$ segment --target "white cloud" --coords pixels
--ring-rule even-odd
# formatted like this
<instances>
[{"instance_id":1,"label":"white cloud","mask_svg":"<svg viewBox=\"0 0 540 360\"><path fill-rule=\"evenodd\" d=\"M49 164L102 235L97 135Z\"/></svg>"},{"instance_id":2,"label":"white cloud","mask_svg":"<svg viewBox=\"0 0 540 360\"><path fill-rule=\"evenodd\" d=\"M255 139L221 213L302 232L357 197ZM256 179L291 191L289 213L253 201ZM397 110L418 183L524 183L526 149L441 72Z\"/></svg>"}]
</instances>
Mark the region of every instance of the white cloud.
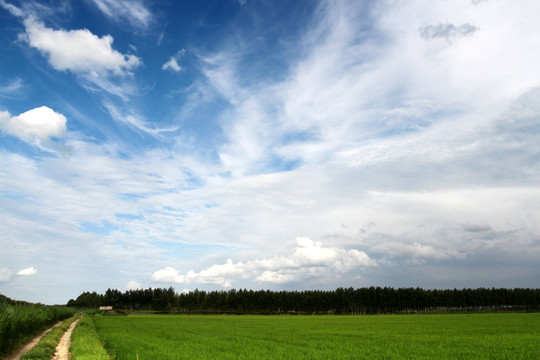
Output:
<instances>
[{"instance_id":1,"label":"white cloud","mask_svg":"<svg viewBox=\"0 0 540 360\"><path fill-rule=\"evenodd\" d=\"M16 17L23 18L31 16L41 17L45 17L52 16L60 14L65 15L70 12L70 7L69 2L64 0L58 1L51 5L46 4L33 0L24 1L24 2L19 1L19 5L20 7L10 4L3 0L0 0L0 6L4 8Z\"/></svg>"},{"instance_id":2,"label":"white cloud","mask_svg":"<svg viewBox=\"0 0 540 360\"><path fill-rule=\"evenodd\" d=\"M49 62L56 70L63 71L68 70L77 73L81 73L96 77L109 74L120 75L127 75L141 64L140 59L134 55L120 53L112 48L113 38L110 34L99 38L86 29L78 30L55 30L47 27L41 22L32 17L24 21L27 39L30 46L45 54L48 58Z\"/></svg>"},{"instance_id":3,"label":"white cloud","mask_svg":"<svg viewBox=\"0 0 540 360\"><path fill-rule=\"evenodd\" d=\"M24 18L25 33L20 35L20 38L45 56L53 69L60 71L68 71L77 75L83 87L91 91L96 92L103 90L111 94L116 95L126 102L129 96L137 93L138 89L134 80L133 71L142 64L141 59L132 54L124 54L112 48L114 38L110 35L96 36L87 29L72 30L54 29L46 27L40 19L41 12L36 10L21 10L19 16Z\"/></svg>"},{"instance_id":4,"label":"white cloud","mask_svg":"<svg viewBox=\"0 0 540 360\"><path fill-rule=\"evenodd\" d=\"M104 105L113 119L115 121L122 124L127 125L137 131L149 134L155 137L159 137L161 133L168 132L173 132L179 129L177 127L173 127L164 129L156 128L152 128L150 124L139 114L132 108L125 110L121 110L116 106L109 102L105 102Z\"/></svg>"},{"instance_id":5,"label":"white cloud","mask_svg":"<svg viewBox=\"0 0 540 360\"><path fill-rule=\"evenodd\" d=\"M30 267L21 270L17 272L17 275L22 276L32 276L37 274L37 269L34 267Z\"/></svg>"},{"instance_id":6,"label":"white cloud","mask_svg":"<svg viewBox=\"0 0 540 360\"><path fill-rule=\"evenodd\" d=\"M387 9L379 5L372 23L362 24L362 8L348 2L332 2L335 7L325 12L318 32L304 44L308 56L294 65L286 81L276 84L241 85L242 74L233 55L224 52L202 61L210 85L231 104L232 110L223 115L228 142L220 149L222 169L230 172L236 180L224 182L219 190L206 185L204 194L220 205L191 220L185 233L198 231L201 238L220 238L246 246L256 243L263 251L273 251L263 242L269 237L278 242L280 237L295 232L315 237L336 232L335 241L363 243L363 250L377 252L383 258L405 258L409 261L455 261L474 258L487 249L503 252L511 247L538 254L538 226L531 220L536 216L528 211L533 205L521 195L528 193L533 200L538 198L538 127L537 123L539 96L540 75L534 63L540 59L538 40L526 35L539 31L531 11L516 12L509 18L501 15L516 9L510 3L504 3L502 9L469 13L463 3L447 8L448 2L438 2L430 6L407 3ZM469 26L439 29L456 41L426 41L418 32L426 23L439 24L449 15L452 22ZM282 159L299 160L298 170L257 176L250 175L272 171L266 166L276 154ZM378 225L363 236L337 228L338 223L357 224L369 221ZM259 280L289 282L294 276L267 270L258 275ZM480 234L462 225L479 223L487 232ZM360 26L375 26L377 36L367 36ZM524 19L518 26L509 19ZM230 219L239 219L241 224L231 224ZM432 196L436 203L424 203ZM230 239L224 234L240 234Z\"/></svg>"},{"instance_id":7,"label":"white cloud","mask_svg":"<svg viewBox=\"0 0 540 360\"><path fill-rule=\"evenodd\" d=\"M179 271L171 267L165 267L165 268L154 272L152 275L152 280L155 281L163 282L180 283L184 283L186 282L185 277L181 275Z\"/></svg>"},{"instance_id":8,"label":"white cloud","mask_svg":"<svg viewBox=\"0 0 540 360\"><path fill-rule=\"evenodd\" d=\"M162 69L165 70L169 70L175 72L180 72L182 69L178 63L178 61L175 57L171 57L167 62L163 64Z\"/></svg>"},{"instance_id":9,"label":"white cloud","mask_svg":"<svg viewBox=\"0 0 540 360\"><path fill-rule=\"evenodd\" d=\"M66 131L66 117L46 106L32 109L13 117L7 112L0 112L0 129L9 134L20 138L26 141L44 141L48 140L52 137L60 138L64 136Z\"/></svg>"},{"instance_id":10,"label":"white cloud","mask_svg":"<svg viewBox=\"0 0 540 360\"><path fill-rule=\"evenodd\" d=\"M285 284L297 281L312 287L324 286L326 277L356 286L356 276L369 272L373 283L394 271L393 284L419 286L446 286L464 286L463 274L472 273L485 265L484 281L470 285L527 286L538 283L540 174L538 165L540 98L539 48L538 39L537 2L486 2L479 6L457 1L380 3L362 13L364 2L335 1L320 9L318 21L295 45L299 54L278 82L257 81L246 84L239 61L244 55L233 50L201 59L207 81L199 108L213 101L217 93L230 103L226 112L217 114L226 142L215 146L219 155L206 162L178 149L128 152L116 143L94 144L67 138L73 153L59 158L33 158L0 150L1 217L0 236L3 246L0 257L25 263L30 241L34 252L50 254L50 242L67 248L71 243L84 248L94 262L112 273L131 274L114 286L119 286L150 273L154 281L243 287L245 283ZM106 107L114 120L142 133L159 134L147 117L133 109L109 102ZM428 24L469 24L477 29L472 36L456 36L449 44L442 35L453 28L434 29L439 36L427 42L418 31ZM97 235L82 231L84 222L109 224L109 232ZM523 266L520 277L496 279L507 268ZM324 244L301 238L289 249L286 240L299 235L321 240ZM429 276L410 278L412 263L420 273L429 268ZM296 160L295 169L285 171L280 161ZM461 265L468 269L451 275L445 270ZM3 124L13 117L2 112ZM125 74L134 69L120 68Z\"/></svg>"},{"instance_id":11,"label":"white cloud","mask_svg":"<svg viewBox=\"0 0 540 360\"><path fill-rule=\"evenodd\" d=\"M463 258L467 255L455 249L441 248L440 244L432 245L421 244L417 242L407 243L407 239L403 236L395 240L397 241L388 240L381 244L374 244L371 248L371 250L381 253L388 257L403 257L407 259L412 259L412 261L419 259L433 259L438 260Z\"/></svg>"},{"instance_id":12,"label":"white cloud","mask_svg":"<svg viewBox=\"0 0 540 360\"><path fill-rule=\"evenodd\" d=\"M6 282L10 281L13 274L14 273L10 270L6 268L0 268L0 282Z\"/></svg>"},{"instance_id":13,"label":"white cloud","mask_svg":"<svg viewBox=\"0 0 540 360\"><path fill-rule=\"evenodd\" d=\"M7 3L3 0L0 0L0 6L1 6L7 10L12 14L15 16L19 17L23 17L25 15L24 11L17 7L11 4Z\"/></svg>"},{"instance_id":14,"label":"white cloud","mask_svg":"<svg viewBox=\"0 0 540 360\"><path fill-rule=\"evenodd\" d=\"M448 120L457 126L460 121L469 123L485 121L494 117L519 96L540 83L540 73L532 60L540 57L536 41L526 34L536 33L538 26L530 15L532 10L522 7L523 15L513 6L505 1L497 11L488 7L500 7L496 2L480 8L467 3L421 2L395 4L389 7L381 1L370 14L377 15L370 19L362 14L362 4L336 1L325 7L324 17L309 35L307 45L309 55L293 67L291 76L280 89L283 102L285 131L307 134L309 141L288 144L279 150L285 156L291 154L307 162L329 162L328 156L350 147L360 146L372 139L397 139L399 135L418 133ZM440 23L445 20L468 26L443 27L436 35L475 34L463 37L453 43L425 41L417 31L425 27L425 23ZM363 38L361 26L371 27L376 36ZM521 18L519 27L510 19ZM502 16L507 11L513 12L511 17ZM516 71L517 67L529 71Z\"/></svg>"},{"instance_id":15,"label":"white cloud","mask_svg":"<svg viewBox=\"0 0 540 360\"><path fill-rule=\"evenodd\" d=\"M219 285L225 287L231 287L235 278L251 278L258 282L273 283L280 283L298 281L313 277L328 276L337 273L346 273L358 267L377 266L376 262L365 253L354 249L348 250L336 248L324 248L320 242L316 242L304 237L298 237L296 241L296 250L290 257L279 256L236 263L229 259L223 264L216 264L199 272L190 271L184 274L170 266L152 273L152 281L186 284L197 283Z\"/></svg>"},{"instance_id":16,"label":"white cloud","mask_svg":"<svg viewBox=\"0 0 540 360\"><path fill-rule=\"evenodd\" d=\"M12 99L15 98L19 98L23 95L23 91L25 87L25 85L23 81L19 78L16 78L10 81L5 85L0 86L0 97Z\"/></svg>"},{"instance_id":17,"label":"white cloud","mask_svg":"<svg viewBox=\"0 0 540 360\"><path fill-rule=\"evenodd\" d=\"M193 271L190 271L185 274L171 267L164 268L153 273L151 279L157 282L165 282L183 284L197 283L206 284L213 284L225 287L229 287L232 285L230 278L234 276L238 276L242 275L243 263L235 264L229 258L225 264L213 265L207 269L197 273Z\"/></svg>"},{"instance_id":18,"label":"white cloud","mask_svg":"<svg viewBox=\"0 0 540 360\"><path fill-rule=\"evenodd\" d=\"M129 290L134 290L141 289L141 284L139 282L132 280L133 281L129 281L126 285L126 289Z\"/></svg>"},{"instance_id":19,"label":"white cloud","mask_svg":"<svg viewBox=\"0 0 540 360\"><path fill-rule=\"evenodd\" d=\"M179 72L183 70L183 69L178 63L178 61L182 58L185 53L185 49L181 49L183 50L178 51L175 55L170 58L167 62L163 64L162 69L164 70L168 70L174 72Z\"/></svg>"},{"instance_id":20,"label":"white cloud","mask_svg":"<svg viewBox=\"0 0 540 360\"><path fill-rule=\"evenodd\" d=\"M146 7L143 0L92 0L97 7L108 17L118 22L126 20L133 26L140 28L145 28L151 25L154 21L154 17L151 11Z\"/></svg>"},{"instance_id":21,"label":"white cloud","mask_svg":"<svg viewBox=\"0 0 540 360\"><path fill-rule=\"evenodd\" d=\"M279 96L281 92L279 86L251 80L258 84L252 88L239 85L241 77L238 64L238 54L231 50L208 56L199 56L209 87L231 104L233 108L220 116L223 131L228 141L223 144L218 150L220 159L224 169L236 177L264 172L275 159L275 152L279 150L279 141L284 132L280 118L275 111L282 106Z\"/></svg>"}]
</instances>

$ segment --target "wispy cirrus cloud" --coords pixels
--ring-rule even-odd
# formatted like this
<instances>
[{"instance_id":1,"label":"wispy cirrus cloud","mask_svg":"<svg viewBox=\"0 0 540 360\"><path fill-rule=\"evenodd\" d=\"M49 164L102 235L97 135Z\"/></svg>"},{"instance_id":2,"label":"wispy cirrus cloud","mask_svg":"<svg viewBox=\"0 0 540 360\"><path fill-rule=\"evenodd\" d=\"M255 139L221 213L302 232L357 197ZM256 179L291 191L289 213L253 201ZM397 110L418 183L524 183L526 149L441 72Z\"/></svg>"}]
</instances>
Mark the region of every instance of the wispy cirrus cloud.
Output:
<instances>
[{"instance_id":1,"label":"wispy cirrus cloud","mask_svg":"<svg viewBox=\"0 0 540 360\"><path fill-rule=\"evenodd\" d=\"M386 13L384 3L372 9L373 18L362 17L363 6L337 1L322 4L321 19L296 47L304 48L306 56L291 62L286 81L253 85L242 83L242 67L237 63L238 54L231 50L201 58L208 84L232 105L223 120L227 142L218 150L222 165L237 178L257 182L255 174L269 169L269 164L278 164L289 173L287 184L299 192L272 192L262 184L259 190L287 203L288 198L314 206L295 211L273 204L282 211L291 214L309 212L315 219L331 219L314 204L335 209L334 224L328 232L340 234L339 223L358 223L344 209L357 219L385 225L360 237L350 234L334 239L374 243L366 248L388 258L408 257L412 261L454 261L475 257L487 248L502 250L505 242L518 244L522 250L533 238L518 229L525 224L516 218L502 227L497 220L506 210L496 214L485 207L483 201L500 191L505 194L499 201L509 205L515 197L527 208L522 192L538 193L533 183L539 172L526 170L539 152L534 142L539 130L531 121L537 111L540 75L530 60L539 56L533 41L527 34L537 28L532 16L524 16L523 27L516 27L497 15L486 17L485 9L473 8L473 17L466 11L446 12L444 3L437 3L434 8L403 4ZM529 144L521 153L504 150L513 147L509 126L527 127L527 140L520 137L519 144ZM451 222L442 214L448 211L456 211L452 198L478 213L465 211ZM531 71L527 75L515 72L508 61L508 45L515 61ZM439 24L449 15L459 26L425 26L425 22ZM431 195L438 201L437 210L422 205ZM492 230L474 232L466 223L482 223L482 229ZM463 197L478 186L483 188L467 202ZM361 38L366 26L378 36ZM377 204L386 209L383 215L368 208ZM514 170L501 172L501 158ZM441 44L426 39L452 39L451 44ZM233 209L223 205L211 211L225 213ZM319 182L335 185L329 193ZM283 164L294 161L298 169L292 170ZM459 241L442 234L448 228ZM297 221L296 226L307 234L310 230ZM493 35L509 42L492 43ZM266 208L258 203L257 213L261 216ZM328 195L319 202L309 196ZM426 197L415 197L416 191L426 192ZM344 199L350 196L355 199L357 206ZM429 225L438 210L441 215ZM406 223L417 226L408 231ZM416 214L403 214L421 208ZM500 187L503 183L509 187L503 191ZM524 40L515 43L510 38Z\"/></svg>"},{"instance_id":2,"label":"wispy cirrus cloud","mask_svg":"<svg viewBox=\"0 0 540 360\"><path fill-rule=\"evenodd\" d=\"M54 16L58 14L62 14L64 15L70 11L71 7L68 0L60 0L56 1L53 6L34 0L22 1L10 1L0 0L0 6L9 11L12 15L23 19L31 16L38 17L43 17ZM17 3L19 5L12 5L13 2Z\"/></svg>"},{"instance_id":3,"label":"wispy cirrus cloud","mask_svg":"<svg viewBox=\"0 0 540 360\"><path fill-rule=\"evenodd\" d=\"M149 27L155 21L153 13L148 8L143 0L91 0L105 15L116 22L127 21L134 27L143 29Z\"/></svg>"},{"instance_id":4,"label":"wispy cirrus cloud","mask_svg":"<svg viewBox=\"0 0 540 360\"><path fill-rule=\"evenodd\" d=\"M130 127L136 131L148 134L155 137L159 137L161 134L166 133L174 132L178 130L178 127L162 128L157 128L153 127L139 114L132 108L128 108L127 110L122 110L114 104L109 102L105 102L104 106L106 107L113 120L119 123L126 125Z\"/></svg>"},{"instance_id":5,"label":"wispy cirrus cloud","mask_svg":"<svg viewBox=\"0 0 540 360\"><path fill-rule=\"evenodd\" d=\"M477 7L469 2L375 2L323 1L292 44L272 52L281 59L280 76L267 77L277 59L253 61L254 49L231 45L250 41L225 41L213 51L199 51L197 81L182 90L187 96L177 112L179 131L160 129L149 115L130 102L101 101L113 122L127 126L143 136L151 135L158 145L129 151L120 144L67 136L63 139L72 151L57 157L36 157L0 150L0 192L2 199L0 231L5 259L16 258L44 269L36 260L60 247L83 263L104 286L161 286L165 283L189 285L318 288L337 284L440 287L473 286L529 286L538 282L540 174L538 163L540 151L540 81L538 39L529 35L540 30L535 13L510 1L486 2ZM117 68L104 66L96 80L87 79L88 70L60 69L78 74L86 86L109 93L130 94L114 79L129 78L140 66L128 67L125 56ZM13 276L12 266L4 265L0 278ZM120 277L109 280L94 264ZM157 70L171 53L156 58ZM263 37L258 33L246 31L243 36ZM483 275L463 280L472 272ZM197 114L211 108L211 116Z\"/></svg>"},{"instance_id":6,"label":"wispy cirrus cloud","mask_svg":"<svg viewBox=\"0 0 540 360\"><path fill-rule=\"evenodd\" d=\"M19 98L23 95L25 84L23 80L19 78L16 78L9 81L4 85L0 85L0 98L5 98L10 99Z\"/></svg>"}]
</instances>

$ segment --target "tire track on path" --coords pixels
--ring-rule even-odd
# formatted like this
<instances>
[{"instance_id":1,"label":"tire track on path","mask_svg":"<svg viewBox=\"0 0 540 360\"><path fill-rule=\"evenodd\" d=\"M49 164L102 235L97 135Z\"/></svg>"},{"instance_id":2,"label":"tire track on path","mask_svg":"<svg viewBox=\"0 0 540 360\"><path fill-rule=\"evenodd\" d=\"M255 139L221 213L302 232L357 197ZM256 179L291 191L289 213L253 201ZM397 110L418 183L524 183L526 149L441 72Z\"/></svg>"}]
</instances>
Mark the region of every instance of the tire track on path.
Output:
<instances>
[{"instance_id":1,"label":"tire track on path","mask_svg":"<svg viewBox=\"0 0 540 360\"><path fill-rule=\"evenodd\" d=\"M73 330L80 319L76 319L70 326L66 331L60 340L57 346L55 355L52 360L69 360L69 349L71 342L71 334Z\"/></svg>"}]
</instances>

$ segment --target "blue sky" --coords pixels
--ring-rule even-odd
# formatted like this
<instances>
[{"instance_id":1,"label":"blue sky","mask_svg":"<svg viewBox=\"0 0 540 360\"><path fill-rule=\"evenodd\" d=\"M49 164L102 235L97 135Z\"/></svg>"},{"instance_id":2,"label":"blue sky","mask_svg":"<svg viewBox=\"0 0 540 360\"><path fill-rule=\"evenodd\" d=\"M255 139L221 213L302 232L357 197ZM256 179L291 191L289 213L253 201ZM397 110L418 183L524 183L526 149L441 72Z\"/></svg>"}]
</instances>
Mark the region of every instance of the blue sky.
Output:
<instances>
[{"instance_id":1,"label":"blue sky","mask_svg":"<svg viewBox=\"0 0 540 360\"><path fill-rule=\"evenodd\" d=\"M540 287L540 144L540 26L537 21L540 5L537 1L267 1L263 0L163 1L126 0L40 1L0 0L0 292L16 299L62 304L86 291L173 286L178 291L201 289L333 289L339 286L445 287Z\"/></svg>"}]
</instances>

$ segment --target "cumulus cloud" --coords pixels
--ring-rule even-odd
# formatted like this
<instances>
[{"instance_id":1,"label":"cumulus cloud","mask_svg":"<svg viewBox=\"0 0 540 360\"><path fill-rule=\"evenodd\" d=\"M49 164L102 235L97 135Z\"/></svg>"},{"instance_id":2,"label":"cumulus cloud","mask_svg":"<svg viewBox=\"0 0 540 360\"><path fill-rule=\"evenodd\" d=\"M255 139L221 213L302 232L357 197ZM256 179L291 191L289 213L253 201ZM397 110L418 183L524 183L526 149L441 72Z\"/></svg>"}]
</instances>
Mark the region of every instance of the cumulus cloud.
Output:
<instances>
[{"instance_id":1,"label":"cumulus cloud","mask_svg":"<svg viewBox=\"0 0 540 360\"><path fill-rule=\"evenodd\" d=\"M133 71L141 65L142 61L136 55L121 53L112 47L114 40L111 35L97 36L87 29L69 30L48 28L40 19L40 12L23 10L16 8L20 11L9 10L15 15L23 18L23 23L25 27L25 33L21 34L20 38L46 57L52 68L58 71L68 71L76 74L84 87L93 92L104 90L127 101L129 96L137 92L137 88L134 84Z\"/></svg>"},{"instance_id":2,"label":"cumulus cloud","mask_svg":"<svg viewBox=\"0 0 540 360\"><path fill-rule=\"evenodd\" d=\"M46 141L53 137L59 138L63 137L66 131L66 117L46 106L42 106L37 108L29 110L17 116L12 117L8 112L0 112L0 129L6 133L20 138L21 139L30 142L37 140L39 142Z\"/></svg>"},{"instance_id":3,"label":"cumulus cloud","mask_svg":"<svg viewBox=\"0 0 540 360\"><path fill-rule=\"evenodd\" d=\"M126 20L133 26L140 28L145 28L152 24L154 20L154 17L151 11L145 5L143 1L139 0L92 0L95 5L108 17L118 22Z\"/></svg>"},{"instance_id":4,"label":"cumulus cloud","mask_svg":"<svg viewBox=\"0 0 540 360\"><path fill-rule=\"evenodd\" d=\"M174 72L179 72L183 70L181 66L177 63L182 57L186 51L183 49L179 51L173 56L165 63L163 64L162 69L164 70L168 70Z\"/></svg>"},{"instance_id":5,"label":"cumulus cloud","mask_svg":"<svg viewBox=\"0 0 540 360\"><path fill-rule=\"evenodd\" d=\"M359 267L377 266L377 262L362 251L354 249L347 250L338 248L324 248L321 242L317 242L305 237L297 237L295 252L289 256L279 256L242 262L234 262L229 258L225 264L216 264L199 272L192 271L182 274L179 270L169 267L153 272L152 281L186 284L194 283L213 284L228 287L232 286L233 278L251 278L258 282L269 283L283 283L302 280L330 273L345 273Z\"/></svg>"},{"instance_id":6,"label":"cumulus cloud","mask_svg":"<svg viewBox=\"0 0 540 360\"><path fill-rule=\"evenodd\" d=\"M63 71L69 70L75 73L81 73L93 76L112 74L117 75L127 75L141 64L141 60L134 55L120 53L112 48L113 38L110 34L100 37L91 33L88 29L74 30L56 30L49 28L33 17L29 17L24 22L28 44L47 56L49 62L56 70Z\"/></svg>"},{"instance_id":7,"label":"cumulus cloud","mask_svg":"<svg viewBox=\"0 0 540 360\"><path fill-rule=\"evenodd\" d=\"M243 274L244 263L235 263L230 259L228 259L225 264L213 265L207 269L198 272L190 271L183 275L179 270L169 267L159 270L153 273L151 278L153 281L183 284L197 283L206 284L213 284L228 287L232 286L231 277L239 276Z\"/></svg>"},{"instance_id":8,"label":"cumulus cloud","mask_svg":"<svg viewBox=\"0 0 540 360\"><path fill-rule=\"evenodd\" d=\"M17 272L17 275L22 276L32 276L37 274L37 269L34 267L29 267L24 269L23 269Z\"/></svg>"},{"instance_id":9,"label":"cumulus cloud","mask_svg":"<svg viewBox=\"0 0 540 360\"><path fill-rule=\"evenodd\" d=\"M126 289L129 290L134 290L141 289L141 284L139 282L132 280L133 281L129 281L126 285Z\"/></svg>"},{"instance_id":10,"label":"cumulus cloud","mask_svg":"<svg viewBox=\"0 0 540 360\"><path fill-rule=\"evenodd\" d=\"M169 70L175 72L180 72L182 69L178 63L178 61L176 58L172 57L167 62L163 64L162 69L165 70Z\"/></svg>"}]
</instances>

